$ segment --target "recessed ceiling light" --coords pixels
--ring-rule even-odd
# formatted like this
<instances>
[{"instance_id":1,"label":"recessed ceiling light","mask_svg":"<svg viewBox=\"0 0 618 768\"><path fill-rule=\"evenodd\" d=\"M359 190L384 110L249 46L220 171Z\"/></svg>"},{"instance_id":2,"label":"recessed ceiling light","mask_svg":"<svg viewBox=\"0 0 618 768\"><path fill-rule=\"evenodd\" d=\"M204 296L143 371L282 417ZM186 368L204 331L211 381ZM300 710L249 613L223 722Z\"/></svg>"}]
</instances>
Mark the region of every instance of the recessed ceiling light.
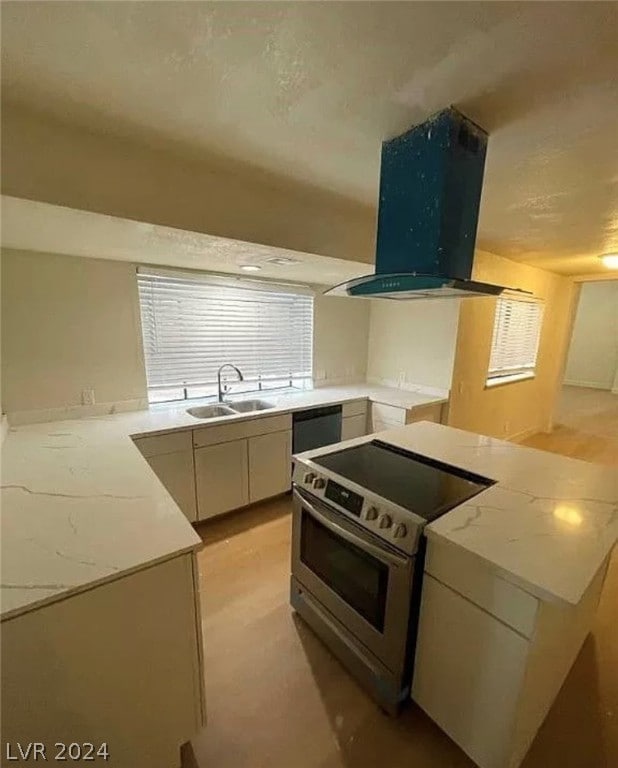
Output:
<instances>
[{"instance_id":1,"label":"recessed ceiling light","mask_svg":"<svg viewBox=\"0 0 618 768\"><path fill-rule=\"evenodd\" d=\"M607 254L600 257L604 265L610 269L618 269L618 253L614 254Z\"/></svg>"},{"instance_id":2,"label":"recessed ceiling light","mask_svg":"<svg viewBox=\"0 0 618 768\"><path fill-rule=\"evenodd\" d=\"M261 266L252 264L247 264L243 265L240 265L240 269L244 271L251 272L256 272L261 270L262 268Z\"/></svg>"},{"instance_id":3,"label":"recessed ceiling light","mask_svg":"<svg viewBox=\"0 0 618 768\"><path fill-rule=\"evenodd\" d=\"M298 263L298 260L292 258L286 257L275 257L267 259L267 263L274 264L280 266L288 266L293 265Z\"/></svg>"}]
</instances>

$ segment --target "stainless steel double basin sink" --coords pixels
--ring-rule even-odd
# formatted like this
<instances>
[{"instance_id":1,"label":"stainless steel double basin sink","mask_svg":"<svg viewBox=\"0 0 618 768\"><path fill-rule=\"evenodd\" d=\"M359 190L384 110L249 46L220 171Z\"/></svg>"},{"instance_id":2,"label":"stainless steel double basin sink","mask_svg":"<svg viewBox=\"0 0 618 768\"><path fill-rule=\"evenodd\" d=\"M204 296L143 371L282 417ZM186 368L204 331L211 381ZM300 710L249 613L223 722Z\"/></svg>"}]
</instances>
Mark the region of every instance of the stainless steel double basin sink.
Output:
<instances>
[{"instance_id":1,"label":"stainless steel double basin sink","mask_svg":"<svg viewBox=\"0 0 618 768\"><path fill-rule=\"evenodd\" d=\"M221 404L216 404L191 407L186 410L187 413L197 419L209 419L248 413L270 409L275 407L275 404L261 399L253 399L249 400Z\"/></svg>"}]
</instances>

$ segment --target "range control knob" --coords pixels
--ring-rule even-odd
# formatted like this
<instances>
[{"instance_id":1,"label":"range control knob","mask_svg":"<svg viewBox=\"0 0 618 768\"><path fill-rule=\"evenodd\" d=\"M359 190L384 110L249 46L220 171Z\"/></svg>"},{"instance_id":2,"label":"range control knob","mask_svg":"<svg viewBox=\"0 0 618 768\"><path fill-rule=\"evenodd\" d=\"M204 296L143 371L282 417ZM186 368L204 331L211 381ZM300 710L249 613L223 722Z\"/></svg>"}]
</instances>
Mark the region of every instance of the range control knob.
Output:
<instances>
[{"instance_id":1,"label":"range control knob","mask_svg":"<svg viewBox=\"0 0 618 768\"><path fill-rule=\"evenodd\" d=\"M403 524L399 524L395 527L394 534L394 538L404 538L407 534L407 527Z\"/></svg>"},{"instance_id":2,"label":"range control knob","mask_svg":"<svg viewBox=\"0 0 618 768\"><path fill-rule=\"evenodd\" d=\"M311 484L314 480L316 476L314 472L309 472L304 474L303 480L304 484Z\"/></svg>"},{"instance_id":3,"label":"range control knob","mask_svg":"<svg viewBox=\"0 0 618 768\"><path fill-rule=\"evenodd\" d=\"M374 506L370 506L367 510L366 515L366 519L370 521L376 520L378 517L379 512L377 508Z\"/></svg>"},{"instance_id":4,"label":"range control knob","mask_svg":"<svg viewBox=\"0 0 618 768\"><path fill-rule=\"evenodd\" d=\"M325 482L324 478L319 477L315 477L317 478L313 481L313 488L316 489L322 489L324 488L326 483Z\"/></svg>"},{"instance_id":5,"label":"range control knob","mask_svg":"<svg viewBox=\"0 0 618 768\"><path fill-rule=\"evenodd\" d=\"M379 522L379 527L385 529L390 528L392 524L392 519L389 515L385 514L384 514L380 517Z\"/></svg>"}]
</instances>

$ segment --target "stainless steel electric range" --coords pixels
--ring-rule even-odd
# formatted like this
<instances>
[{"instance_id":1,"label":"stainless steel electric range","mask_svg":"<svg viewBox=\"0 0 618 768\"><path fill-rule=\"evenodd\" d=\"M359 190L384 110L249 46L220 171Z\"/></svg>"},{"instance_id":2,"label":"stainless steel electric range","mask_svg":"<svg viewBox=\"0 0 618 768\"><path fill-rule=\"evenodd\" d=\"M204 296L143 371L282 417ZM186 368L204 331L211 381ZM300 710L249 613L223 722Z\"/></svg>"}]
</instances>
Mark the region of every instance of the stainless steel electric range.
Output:
<instances>
[{"instance_id":1,"label":"stainless steel electric range","mask_svg":"<svg viewBox=\"0 0 618 768\"><path fill-rule=\"evenodd\" d=\"M492 485L494 481L375 440L342 449L332 446L296 456L293 477L294 509L293 515L291 605L386 711L396 715L402 702L409 698L425 551L424 525Z\"/></svg>"}]
</instances>

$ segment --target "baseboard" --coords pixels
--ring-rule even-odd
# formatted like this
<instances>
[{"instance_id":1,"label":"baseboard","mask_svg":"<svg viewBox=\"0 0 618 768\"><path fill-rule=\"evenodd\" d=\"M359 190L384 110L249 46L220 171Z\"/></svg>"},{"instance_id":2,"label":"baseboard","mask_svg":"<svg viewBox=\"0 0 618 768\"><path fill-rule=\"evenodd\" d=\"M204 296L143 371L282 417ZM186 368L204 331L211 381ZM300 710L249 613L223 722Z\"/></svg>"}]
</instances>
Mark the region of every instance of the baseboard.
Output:
<instances>
[{"instance_id":1,"label":"baseboard","mask_svg":"<svg viewBox=\"0 0 618 768\"><path fill-rule=\"evenodd\" d=\"M11 412L7 414L9 424L14 426L56 421L76 419L108 415L118 413L142 410L148 408L148 400L143 398L122 401L102 403L91 405L79 405Z\"/></svg>"},{"instance_id":2,"label":"baseboard","mask_svg":"<svg viewBox=\"0 0 618 768\"><path fill-rule=\"evenodd\" d=\"M530 437L544 431L539 428L532 428L513 435L507 437L506 441L518 443Z\"/></svg>"},{"instance_id":3,"label":"baseboard","mask_svg":"<svg viewBox=\"0 0 618 768\"><path fill-rule=\"evenodd\" d=\"M563 385L567 386L571 386L585 388L590 388L608 391L610 391L614 393L618 392L618 390L612 389L605 385L593 381L565 380L563 381Z\"/></svg>"}]
</instances>

